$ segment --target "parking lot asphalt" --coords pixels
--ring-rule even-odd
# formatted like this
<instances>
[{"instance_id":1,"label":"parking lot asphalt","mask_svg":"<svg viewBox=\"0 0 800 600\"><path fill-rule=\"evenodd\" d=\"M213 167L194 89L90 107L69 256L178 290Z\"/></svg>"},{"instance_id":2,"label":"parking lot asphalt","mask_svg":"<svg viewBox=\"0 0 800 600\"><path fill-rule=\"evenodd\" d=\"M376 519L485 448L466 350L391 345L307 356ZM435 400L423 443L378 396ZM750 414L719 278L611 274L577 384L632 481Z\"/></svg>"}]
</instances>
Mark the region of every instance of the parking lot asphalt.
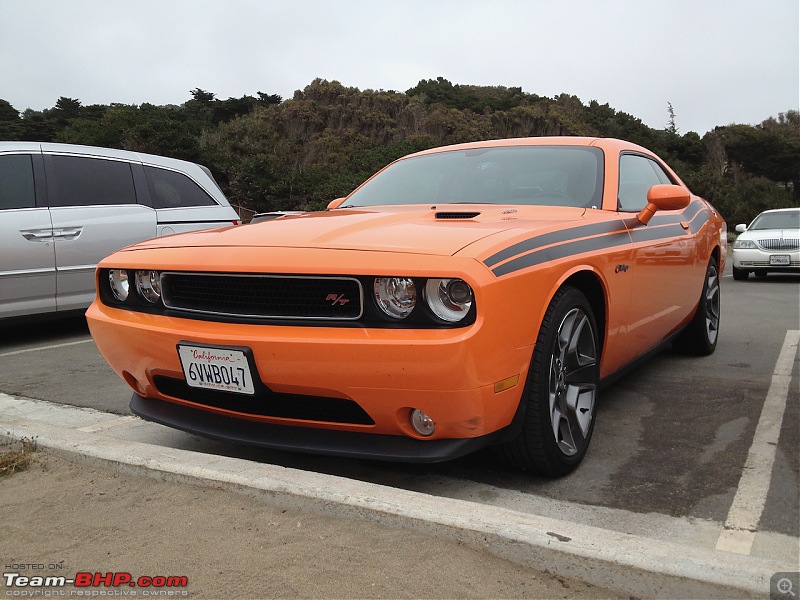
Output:
<instances>
[{"instance_id":1,"label":"parking lot asphalt","mask_svg":"<svg viewBox=\"0 0 800 600\"><path fill-rule=\"evenodd\" d=\"M800 406L797 345L800 334L800 279L790 276L735 282L727 275L723 280L722 332L717 352L707 359L688 358L667 350L605 391L600 403L597 426L588 457L578 471L562 480L541 480L506 469L488 451L438 466L400 465L294 455L228 446L126 417L130 392L103 363L79 318L43 326L17 325L0 327L0 414L0 432L37 436L40 443L76 457L107 462L160 477L202 478L217 485L251 486L340 510L420 526L436 535L462 535L511 560L569 573L590 582L644 596L695 597L737 595L769 595L769 580L776 571L799 572Z\"/></svg>"}]
</instances>

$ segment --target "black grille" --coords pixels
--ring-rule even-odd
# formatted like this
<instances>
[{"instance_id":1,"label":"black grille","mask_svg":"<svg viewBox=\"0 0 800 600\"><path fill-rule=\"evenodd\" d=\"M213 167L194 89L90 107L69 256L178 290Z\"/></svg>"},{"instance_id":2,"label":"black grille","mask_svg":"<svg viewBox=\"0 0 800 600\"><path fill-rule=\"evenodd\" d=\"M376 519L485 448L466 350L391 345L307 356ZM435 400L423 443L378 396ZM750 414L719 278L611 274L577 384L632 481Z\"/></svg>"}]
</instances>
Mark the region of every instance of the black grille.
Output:
<instances>
[{"instance_id":1,"label":"black grille","mask_svg":"<svg viewBox=\"0 0 800 600\"><path fill-rule=\"evenodd\" d=\"M439 212L435 213L435 219L471 219L476 217L480 215L480 212Z\"/></svg>"},{"instance_id":2,"label":"black grille","mask_svg":"<svg viewBox=\"0 0 800 600\"><path fill-rule=\"evenodd\" d=\"M305 319L354 320L360 318L362 311L362 297L360 283L356 279L340 277L304 277L269 275L208 274L188 273L163 273L161 279L164 303L168 308L215 315L226 315L236 317L275 319Z\"/></svg>"},{"instance_id":3,"label":"black grille","mask_svg":"<svg viewBox=\"0 0 800 600\"><path fill-rule=\"evenodd\" d=\"M254 395L244 395L228 392L189 387L184 380L163 376L154 376L154 382L159 392L165 395L201 405L219 408L243 414L322 422L365 425L373 425L375 421L355 402L348 399L276 393L272 392L258 392Z\"/></svg>"}]
</instances>

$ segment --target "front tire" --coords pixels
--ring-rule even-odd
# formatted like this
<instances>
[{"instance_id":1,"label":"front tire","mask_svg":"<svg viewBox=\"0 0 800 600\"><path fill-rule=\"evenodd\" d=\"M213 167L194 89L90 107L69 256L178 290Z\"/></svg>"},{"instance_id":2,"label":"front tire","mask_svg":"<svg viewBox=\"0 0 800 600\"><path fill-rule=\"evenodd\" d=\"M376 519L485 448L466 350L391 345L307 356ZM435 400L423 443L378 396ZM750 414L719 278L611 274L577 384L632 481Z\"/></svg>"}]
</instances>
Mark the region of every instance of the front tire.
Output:
<instances>
[{"instance_id":1,"label":"front tire","mask_svg":"<svg viewBox=\"0 0 800 600\"><path fill-rule=\"evenodd\" d=\"M591 306L584 295L576 288L566 287L557 292L546 311L533 352L530 369L523 394L526 410L522 431L517 438L501 447L501 453L511 464L520 469L552 477L562 476L574 470L585 456L594 428L599 379L599 348L597 327Z\"/></svg>"},{"instance_id":2,"label":"front tire","mask_svg":"<svg viewBox=\"0 0 800 600\"><path fill-rule=\"evenodd\" d=\"M708 264L703 289L694 318L675 341L674 345L679 351L700 356L706 356L713 353L717 345L720 319L721 293L717 262L715 258L711 257Z\"/></svg>"}]
</instances>

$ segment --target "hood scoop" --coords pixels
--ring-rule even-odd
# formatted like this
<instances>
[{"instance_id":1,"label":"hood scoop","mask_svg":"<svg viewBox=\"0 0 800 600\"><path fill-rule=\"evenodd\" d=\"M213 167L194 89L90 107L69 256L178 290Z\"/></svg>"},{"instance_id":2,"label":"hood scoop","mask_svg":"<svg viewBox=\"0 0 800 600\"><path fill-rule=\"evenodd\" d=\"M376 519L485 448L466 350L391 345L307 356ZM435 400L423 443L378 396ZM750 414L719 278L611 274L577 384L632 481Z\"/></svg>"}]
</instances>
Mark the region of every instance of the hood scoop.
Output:
<instances>
[{"instance_id":1,"label":"hood scoop","mask_svg":"<svg viewBox=\"0 0 800 600\"><path fill-rule=\"evenodd\" d=\"M435 219L452 220L457 220L472 219L480 215L480 212L468 211L451 211L447 212L435 212Z\"/></svg>"}]
</instances>

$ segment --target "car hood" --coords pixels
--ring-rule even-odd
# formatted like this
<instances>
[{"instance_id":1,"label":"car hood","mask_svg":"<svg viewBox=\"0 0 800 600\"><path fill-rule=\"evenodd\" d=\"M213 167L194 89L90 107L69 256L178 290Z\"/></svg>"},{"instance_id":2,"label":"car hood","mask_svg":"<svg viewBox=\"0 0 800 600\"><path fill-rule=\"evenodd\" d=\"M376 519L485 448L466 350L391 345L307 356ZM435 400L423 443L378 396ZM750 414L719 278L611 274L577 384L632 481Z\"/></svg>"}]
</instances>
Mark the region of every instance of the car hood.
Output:
<instances>
[{"instance_id":1,"label":"car hood","mask_svg":"<svg viewBox=\"0 0 800 600\"><path fill-rule=\"evenodd\" d=\"M215 230L187 233L150 240L133 246L128 249L184 247L271 247L377 251L437 255L453 255L479 240L524 227L528 231L540 228L551 228L557 223L582 219L586 211L581 208L573 208L488 205L442 205L439 210L435 207L403 206L345 209L288 216L265 222Z\"/></svg>"},{"instance_id":2,"label":"car hood","mask_svg":"<svg viewBox=\"0 0 800 600\"><path fill-rule=\"evenodd\" d=\"M800 230L793 228L788 229L762 229L748 230L740 234L739 238L744 240L773 239L797 239L800 234Z\"/></svg>"}]
</instances>

